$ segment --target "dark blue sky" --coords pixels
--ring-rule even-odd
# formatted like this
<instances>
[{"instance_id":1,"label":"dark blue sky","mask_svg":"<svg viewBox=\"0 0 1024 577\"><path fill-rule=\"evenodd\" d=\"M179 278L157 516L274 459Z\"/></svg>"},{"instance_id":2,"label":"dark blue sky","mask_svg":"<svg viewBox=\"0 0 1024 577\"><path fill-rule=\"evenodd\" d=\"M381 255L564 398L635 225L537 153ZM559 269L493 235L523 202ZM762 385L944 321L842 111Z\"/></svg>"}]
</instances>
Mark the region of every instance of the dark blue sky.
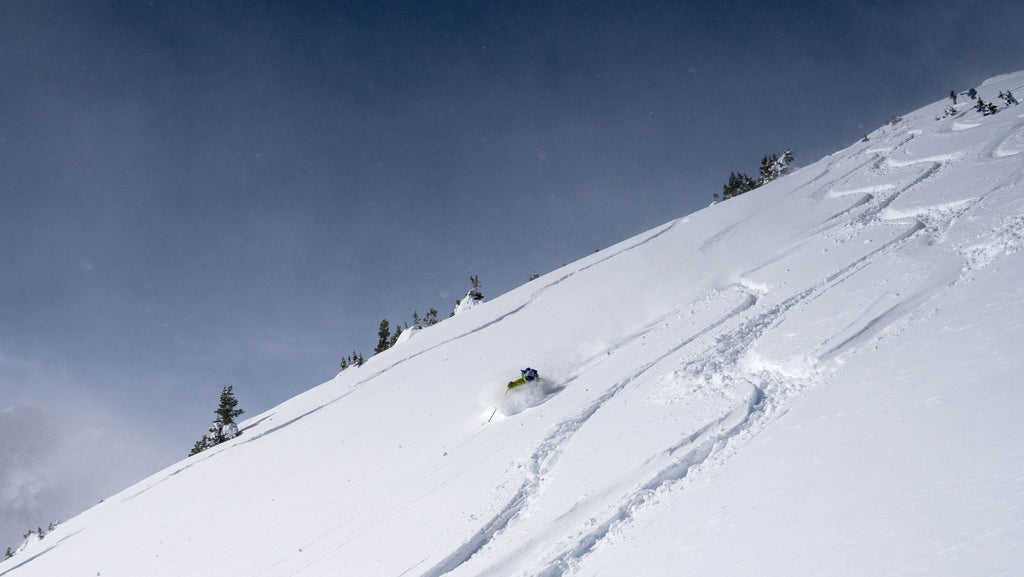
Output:
<instances>
[{"instance_id":1,"label":"dark blue sky","mask_svg":"<svg viewBox=\"0 0 1024 577\"><path fill-rule=\"evenodd\" d=\"M478 274L486 296L496 296L542 273L708 204L733 170L755 172L761 155L791 147L801 165L845 147L889 118L1024 65L1019 37L1024 5L1013 1L790 3L739 2L423 3L12 0L0 6L0 407L54 403L99 413L175 458L184 455L210 422L221 386L232 385L250 416L333 376L342 356L355 350L371 354L380 318L401 322L434 306L444 317Z\"/></svg>"}]
</instances>

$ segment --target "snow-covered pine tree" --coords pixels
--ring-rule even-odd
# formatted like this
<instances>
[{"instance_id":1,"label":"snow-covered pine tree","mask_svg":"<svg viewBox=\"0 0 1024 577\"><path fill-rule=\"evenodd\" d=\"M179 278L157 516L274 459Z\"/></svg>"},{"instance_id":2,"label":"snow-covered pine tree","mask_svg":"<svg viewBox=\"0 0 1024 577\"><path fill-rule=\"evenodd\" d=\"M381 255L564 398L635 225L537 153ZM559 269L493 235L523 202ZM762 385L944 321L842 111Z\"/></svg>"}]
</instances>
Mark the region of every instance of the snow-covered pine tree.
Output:
<instances>
[{"instance_id":1,"label":"snow-covered pine tree","mask_svg":"<svg viewBox=\"0 0 1024 577\"><path fill-rule=\"evenodd\" d=\"M786 149L781 156L773 153L763 157L758 177L757 186L762 186L788 173L790 165L794 159L791 149Z\"/></svg>"},{"instance_id":2,"label":"snow-covered pine tree","mask_svg":"<svg viewBox=\"0 0 1024 577\"><path fill-rule=\"evenodd\" d=\"M218 407L214 412L217 416L209 430L202 438L195 443L188 456L192 456L234 437L239 434L235 418L243 414L244 410L237 408L238 401L233 392L233 386L226 386L222 390Z\"/></svg>"},{"instance_id":3,"label":"snow-covered pine tree","mask_svg":"<svg viewBox=\"0 0 1024 577\"><path fill-rule=\"evenodd\" d=\"M205 450L211 446L213 446L209 444L208 436L204 435L201 439L196 441L193 447L190 451L188 456L192 456L197 454Z\"/></svg>"},{"instance_id":4,"label":"snow-covered pine tree","mask_svg":"<svg viewBox=\"0 0 1024 577\"><path fill-rule=\"evenodd\" d=\"M218 408L215 412L217 419L215 419L215 424L220 425L222 429L227 426L236 424L235 418L243 414L245 410L236 408L239 402L233 393L233 386L230 385L223 388L221 394Z\"/></svg>"}]
</instances>

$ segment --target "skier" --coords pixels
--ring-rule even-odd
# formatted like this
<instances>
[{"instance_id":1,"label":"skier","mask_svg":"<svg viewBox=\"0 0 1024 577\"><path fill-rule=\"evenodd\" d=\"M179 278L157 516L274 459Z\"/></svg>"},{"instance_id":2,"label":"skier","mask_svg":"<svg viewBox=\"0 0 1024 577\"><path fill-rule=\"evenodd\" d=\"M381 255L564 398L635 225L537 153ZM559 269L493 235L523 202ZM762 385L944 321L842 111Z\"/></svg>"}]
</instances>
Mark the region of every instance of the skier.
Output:
<instances>
[{"instance_id":1,"label":"skier","mask_svg":"<svg viewBox=\"0 0 1024 577\"><path fill-rule=\"evenodd\" d=\"M527 382L529 382L540 379L537 371L528 367L525 369L521 370L521 377L508 383L507 389L511 389Z\"/></svg>"},{"instance_id":2,"label":"skier","mask_svg":"<svg viewBox=\"0 0 1024 577\"><path fill-rule=\"evenodd\" d=\"M975 88L971 88L967 93L969 97L973 100L977 97L977 92Z\"/></svg>"},{"instance_id":3,"label":"skier","mask_svg":"<svg viewBox=\"0 0 1024 577\"><path fill-rule=\"evenodd\" d=\"M957 104L957 93L955 90L951 90L950 95L951 96L949 96L952 101L954 105Z\"/></svg>"}]
</instances>

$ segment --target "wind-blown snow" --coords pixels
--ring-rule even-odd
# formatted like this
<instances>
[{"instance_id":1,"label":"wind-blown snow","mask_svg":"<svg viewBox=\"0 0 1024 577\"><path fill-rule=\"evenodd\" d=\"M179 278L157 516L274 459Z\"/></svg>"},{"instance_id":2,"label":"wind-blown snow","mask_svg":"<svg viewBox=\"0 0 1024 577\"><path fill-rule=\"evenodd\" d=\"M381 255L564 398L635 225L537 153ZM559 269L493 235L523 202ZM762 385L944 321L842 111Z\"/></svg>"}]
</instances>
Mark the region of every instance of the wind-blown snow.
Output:
<instances>
[{"instance_id":1,"label":"wind-blown snow","mask_svg":"<svg viewBox=\"0 0 1024 577\"><path fill-rule=\"evenodd\" d=\"M868 135L869 139L748 193L626 240L409 336L397 346L245 423L241 436L162 471L69 521L0 566L0 576L302 576L325 575L439 576L586 575L1016 575L1024 556L1024 423L1021 418L1024 323L1024 106L984 117L962 102L956 115L938 119L949 101L939 101ZM1001 90L1024 88L1024 72L989 80L979 92L988 102ZM525 365L539 369L543 382L504 391Z\"/></svg>"}]
</instances>

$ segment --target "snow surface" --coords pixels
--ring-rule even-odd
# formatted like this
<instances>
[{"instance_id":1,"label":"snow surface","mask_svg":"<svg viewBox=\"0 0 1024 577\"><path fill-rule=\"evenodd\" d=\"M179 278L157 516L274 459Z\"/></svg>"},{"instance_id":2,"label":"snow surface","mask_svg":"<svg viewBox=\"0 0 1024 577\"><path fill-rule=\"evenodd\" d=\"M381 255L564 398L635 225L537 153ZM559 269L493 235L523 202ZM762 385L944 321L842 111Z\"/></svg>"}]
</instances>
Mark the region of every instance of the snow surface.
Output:
<instances>
[{"instance_id":1,"label":"snow surface","mask_svg":"<svg viewBox=\"0 0 1024 577\"><path fill-rule=\"evenodd\" d=\"M869 134L869 138L754 191L638 235L420 331L358 367L243 423L241 436L161 471L56 528L0 567L0 576L320 576L799 575L1020 575L1024 559L1024 426L1021 413L1024 321L1024 105L985 118L962 102L956 115L941 119L944 99ZM979 89L983 98L1024 87L1024 71L991 79ZM504 385L528 365L539 369L544 380L506 393Z\"/></svg>"}]
</instances>

